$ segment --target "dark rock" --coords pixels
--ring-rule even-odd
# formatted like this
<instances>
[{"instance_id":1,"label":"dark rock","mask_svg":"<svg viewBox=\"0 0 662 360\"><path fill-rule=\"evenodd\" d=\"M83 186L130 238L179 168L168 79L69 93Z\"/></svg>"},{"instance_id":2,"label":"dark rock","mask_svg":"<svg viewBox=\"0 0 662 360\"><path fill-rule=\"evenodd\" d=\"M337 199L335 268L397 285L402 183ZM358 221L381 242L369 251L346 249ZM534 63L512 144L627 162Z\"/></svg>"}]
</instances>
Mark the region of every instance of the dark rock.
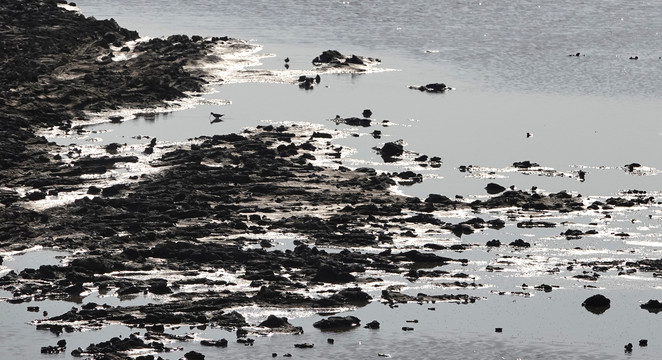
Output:
<instances>
[{"instance_id":1,"label":"dark rock","mask_svg":"<svg viewBox=\"0 0 662 360\"><path fill-rule=\"evenodd\" d=\"M337 316L332 316L328 318L320 320L314 323L313 326L322 330L335 330L350 329L360 325L360 320L353 316L343 316L345 317Z\"/></svg>"},{"instance_id":2,"label":"dark rock","mask_svg":"<svg viewBox=\"0 0 662 360\"><path fill-rule=\"evenodd\" d=\"M313 277L313 281L319 282L336 283L343 283L352 282L356 280L355 276L351 274L347 271L330 265L323 265L318 268L316 275Z\"/></svg>"},{"instance_id":3,"label":"dark rock","mask_svg":"<svg viewBox=\"0 0 662 360\"><path fill-rule=\"evenodd\" d=\"M303 332L302 327L296 327L289 323L286 317L278 317L274 315L270 315L266 320L258 325L262 327L267 327L273 329L277 329L280 331L292 333L297 334L302 334Z\"/></svg>"},{"instance_id":4,"label":"dark rock","mask_svg":"<svg viewBox=\"0 0 662 360\"><path fill-rule=\"evenodd\" d=\"M610 306L611 300L600 294L596 294L586 299L581 305L589 311L596 314L601 314L605 312Z\"/></svg>"},{"instance_id":5,"label":"dark rock","mask_svg":"<svg viewBox=\"0 0 662 360\"><path fill-rule=\"evenodd\" d=\"M57 354L61 352L65 351L65 349L61 347L57 346L44 346L46 347L41 347L41 351L39 351L43 354Z\"/></svg>"},{"instance_id":6,"label":"dark rock","mask_svg":"<svg viewBox=\"0 0 662 360\"><path fill-rule=\"evenodd\" d=\"M501 242L498 240L494 239L489 241L486 243L486 246L491 247L497 247L501 246Z\"/></svg>"},{"instance_id":7,"label":"dark rock","mask_svg":"<svg viewBox=\"0 0 662 360\"><path fill-rule=\"evenodd\" d=\"M215 341L213 340L202 340L201 343L202 346L217 347L222 347L224 348L228 346L228 342L226 339L223 339Z\"/></svg>"},{"instance_id":8,"label":"dark rock","mask_svg":"<svg viewBox=\"0 0 662 360\"><path fill-rule=\"evenodd\" d=\"M545 284L542 284L538 286L533 287L537 290L547 292L551 292L553 289L553 287L549 285Z\"/></svg>"},{"instance_id":9,"label":"dark rock","mask_svg":"<svg viewBox=\"0 0 662 360\"><path fill-rule=\"evenodd\" d=\"M443 93L449 90L451 90L451 88L446 86L446 84L442 83L430 83L430 84L418 86L409 86L410 89L415 89L423 92L434 93Z\"/></svg>"},{"instance_id":10,"label":"dark rock","mask_svg":"<svg viewBox=\"0 0 662 360\"><path fill-rule=\"evenodd\" d=\"M368 303L372 300L371 296L357 287L358 288L349 288L341 290L329 297L329 299L341 304L364 305Z\"/></svg>"},{"instance_id":11,"label":"dark rock","mask_svg":"<svg viewBox=\"0 0 662 360\"><path fill-rule=\"evenodd\" d=\"M494 183L489 183L485 188L485 189L488 193L489 194L497 194L502 192L506 190L506 188L498 184Z\"/></svg>"},{"instance_id":12,"label":"dark rock","mask_svg":"<svg viewBox=\"0 0 662 360\"><path fill-rule=\"evenodd\" d=\"M195 351L189 351L184 355L185 359L190 360L203 360L205 359L205 355L202 354Z\"/></svg>"},{"instance_id":13,"label":"dark rock","mask_svg":"<svg viewBox=\"0 0 662 360\"><path fill-rule=\"evenodd\" d=\"M641 308L646 310L652 313L657 313L662 312L662 302L652 299L647 302L648 303L642 304L640 306Z\"/></svg>"},{"instance_id":14,"label":"dark rock","mask_svg":"<svg viewBox=\"0 0 662 360\"><path fill-rule=\"evenodd\" d=\"M337 123L343 123L347 125L354 126L369 127L372 125L372 121L370 119L354 117L351 117L347 118L337 118L333 120Z\"/></svg>"},{"instance_id":15,"label":"dark rock","mask_svg":"<svg viewBox=\"0 0 662 360\"><path fill-rule=\"evenodd\" d=\"M378 321L374 320L366 324L364 327L370 329L379 329L380 327L380 323Z\"/></svg>"},{"instance_id":16,"label":"dark rock","mask_svg":"<svg viewBox=\"0 0 662 360\"><path fill-rule=\"evenodd\" d=\"M105 149L107 153L112 154L116 154L118 153L118 149L123 145L116 143L113 143L106 145Z\"/></svg>"},{"instance_id":17,"label":"dark rock","mask_svg":"<svg viewBox=\"0 0 662 360\"><path fill-rule=\"evenodd\" d=\"M509 244L510 246L517 247L527 248L531 246L531 244L522 240L523 239L517 239Z\"/></svg>"},{"instance_id":18,"label":"dark rock","mask_svg":"<svg viewBox=\"0 0 662 360\"><path fill-rule=\"evenodd\" d=\"M624 346L625 352L627 353L631 353L633 348L633 345L630 343L628 343L628 344Z\"/></svg>"},{"instance_id":19,"label":"dark rock","mask_svg":"<svg viewBox=\"0 0 662 360\"><path fill-rule=\"evenodd\" d=\"M295 346L293 347L297 348L313 348L314 346L314 344L310 343L301 343L293 345Z\"/></svg>"},{"instance_id":20,"label":"dark rock","mask_svg":"<svg viewBox=\"0 0 662 360\"><path fill-rule=\"evenodd\" d=\"M513 167L520 169L528 169L534 167L539 167L540 165L536 163L533 163L527 160L527 161L518 162L514 162L513 165Z\"/></svg>"},{"instance_id":21,"label":"dark rock","mask_svg":"<svg viewBox=\"0 0 662 360\"><path fill-rule=\"evenodd\" d=\"M170 294L173 292L171 288L167 286L167 280L163 279L151 279L149 282L150 285L148 289L149 292L155 294L159 295Z\"/></svg>"},{"instance_id":22,"label":"dark rock","mask_svg":"<svg viewBox=\"0 0 662 360\"><path fill-rule=\"evenodd\" d=\"M623 166L626 168L628 172L633 172L635 168L640 168L642 165L638 163L630 163Z\"/></svg>"},{"instance_id":23,"label":"dark rock","mask_svg":"<svg viewBox=\"0 0 662 360\"><path fill-rule=\"evenodd\" d=\"M318 66L323 65L335 67L342 67L354 65L365 65L369 62L371 63L380 62L379 59L370 58L356 55L346 56L342 54L336 50L326 50L312 61L313 65Z\"/></svg>"},{"instance_id":24,"label":"dark rock","mask_svg":"<svg viewBox=\"0 0 662 360\"><path fill-rule=\"evenodd\" d=\"M556 224L551 222L539 221L534 221L528 220L530 221L526 221L518 223L517 226L519 228L552 228L556 227Z\"/></svg>"},{"instance_id":25,"label":"dark rock","mask_svg":"<svg viewBox=\"0 0 662 360\"><path fill-rule=\"evenodd\" d=\"M392 142L386 142L380 151L383 158L391 158L400 156L403 154L404 150L403 145Z\"/></svg>"}]
</instances>

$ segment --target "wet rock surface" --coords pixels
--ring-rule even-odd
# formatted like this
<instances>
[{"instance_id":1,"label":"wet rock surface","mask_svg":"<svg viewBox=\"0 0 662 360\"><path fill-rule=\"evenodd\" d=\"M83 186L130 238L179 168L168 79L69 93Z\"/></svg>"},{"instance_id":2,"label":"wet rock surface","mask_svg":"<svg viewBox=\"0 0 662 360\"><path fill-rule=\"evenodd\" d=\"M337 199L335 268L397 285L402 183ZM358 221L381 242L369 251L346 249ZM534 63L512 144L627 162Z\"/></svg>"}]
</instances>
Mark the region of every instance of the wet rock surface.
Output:
<instances>
[{"instance_id":1,"label":"wet rock surface","mask_svg":"<svg viewBox=\"0 0 662 360\"><path fill-rule=\"evenodd\" d=\"M67 161L66 150L35 134L40 130L54 128L72 131L72 121L85 121L88 112L121 108L167 106L167 101L183 97L185 92L202 90L206 75L186 67L205 58L213 46L241 46L225 36L207 39L178 35L137 44L128 60L114 61L113 49L138 38L138 34L122 28L112 20L99 21L57 8L57 2L17 0L0 4L0 37L4 45L0 66L0 249L6 251L24 250L35 245L78 252L62 265L46 265L3 273L0 286L11 293L8 303L21 303L45 299L79 301L73 309L35 321L35 327L57 335L117 323L149 330L149 335L118 338L71 351L78 356L121 358L130 350L166 351L164 330L184 325L237 329L257 325L279 332L298 334L305 330L291 325L287 319L273 316L252 325L235 307L250 306L314 309L364 306L374 300L369 291L390 308L404 303L474 303L482 297L465 294L404 293L369 276L379 273L407 277L411 282L450 277L437 283L437 288L470 289L481 287L465 275L440 269L468 264L458 252L503 249L499 240L488 241L485 247L470 243L441 245L429 242L419 249L394 247L394 239L417 238L414 226L455 239L488 229L498 230L505 227L546 228L561 226L551 221L521 219L532 214L564 213L632 207L655 203L653 195L635 191L600 202L563 191L551 194L509 189L491 182L486 189L492 196L471 201L433 193L422 199L397 195L388 190L398 182L421 182L424 176L411 170L389 175L366 168L333 170L311 162L333 135L296 125L259 127L242 133L197 138L190 146L170 149L151 163L159 171L137 177L136 181L106 186L91 185L86 176L105 173L121 164L138 163L139 157L120 155L121 144L106 145L101 156L73 156ZM637 271L662 274L661 260L648 260L577 263L566 266L592 270L573 276L579 280L598 281L601 272L616 270L625 274ZM83 300L90 290L123 298L144 294L159 296L155 304L110 306ZM314 61L321 66L356 68L379 60L325 51ZM88 193L67 205L38 210L29 206L51 195L77 192ZM357 327L361 321L351 316L320 320L319 329ZM285 248L271 248L270 232L293 234L304 240ZM398 161L406 152L400 142L388 142L379 150L385 161ZM461 211L474 212L468 220L453 223L439 213ZM365 127L372 125L367 112L363 118L340 118L345 125ZM595 230L567 230L561 235L571 239L596 234ZM502 240L517 252L526 252L531 242ZM484 268L488 272L503 270L510 259L504 257ZM530 171L540 165L526 161L512 164L519 171ZM509 208L509 216L488 218L485 211ZM203 346L226 347L228 340L202 340ZM45 353L63 352L65 344L43 346ZM661 306L653 299L640 307L656 313ZM424 157L415 160L440 165L441 159ZM587 310L605 308L588 300L584 304ZM185 358L204 358L203 353L185 352ZM636 172L641 166L635 163L624 166L628 172ZM144 153L153 153L157 142L153 138ZM551 292L552 286L543 284L535 289ZM372 321L367 328L378 329L379 321ZM183 291L196 285L205 291ZM306 77L301 83L319 83Z\"/></svg>"},{"instance_id":2,"label":"wet rock surface","mask_svg":"<svg viewBox=\"0 0 662 360\"><path fill-rule=\"evenodd\" d=\"M350 68L362 70L366 70L368 66L382 62L379 59L356 55L344 55L336 50L326 50L312 60L313 65L320 67L345 68Z\"/></svg>"}]
</instances>

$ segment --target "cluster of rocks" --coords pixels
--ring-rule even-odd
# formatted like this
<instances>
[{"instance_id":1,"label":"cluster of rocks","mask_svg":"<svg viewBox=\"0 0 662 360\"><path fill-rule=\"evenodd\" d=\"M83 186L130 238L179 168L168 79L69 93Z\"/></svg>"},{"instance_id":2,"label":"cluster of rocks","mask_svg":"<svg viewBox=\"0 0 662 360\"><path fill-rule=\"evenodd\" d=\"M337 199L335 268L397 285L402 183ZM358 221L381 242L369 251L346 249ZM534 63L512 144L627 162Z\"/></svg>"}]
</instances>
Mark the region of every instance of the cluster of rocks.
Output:
<instances>
[{"instance_id":1,"label":"cluster of rocks","mask_svg":"<svg viewBox=\"0 0 662 360\"><path fill-rule=\"evenodd\" d=\"M428 246L422 251L411 249L397 251L389 247L395 237L416 237L410 226L420 225L459 237L487 228L500 229L506 225L503 220L474 218L458 223L443 222L433 212L463 209L477 211L501 208L566 212L650 204L654 199L646 193L634 193L585 206L583 197L563 192L553 194L508 190L497 184L487 185L491 198L469 202L434 193L423 199L392 194L388 189L398 182L421 182L424 176L410 170L390 175L366 168L334 170L313 165L312 159L339 153L324 141L332 136L297 126L266 126L235 134L199 138L189 147L169 151L152 163L161 172L137 177L135 182L91 187L85 177L103 174L118 164L139 162L137 157L117 155L120 144L110 144L103 156L85 157L63 154L60 147L35 134L40 129L55 127L70 129L72 120L85 120L85 112L131 107L165 106L166 101L183 97L185 92L201 90L206 83L204 74L192 71L188 65L207 60L212 47L237 45L232 39L177 35L138 44L132 49L123 44L139 38L137 33L121 28L112 20L100 21L61 9L55 0L2 2L0 34L5 51L0 56L0 179L0 249L21 250L36 245L81 251L65 265L44 265L2 275L0 286L13 294L12 303L46 299L79 300L89 290L126 297L149 293L164 300L158 304L110 306L91 302L36 322L36 328L58 334L116 323L147 329L151 335L141 338L134 334L73 351L80 356L102 356L140 348L158 352L168 350L158 336L169 326L188 325L241 329L249 325L243 315L230 309L246 305L316 308L367 305L373 298L358 285L368 270L398 273L411 279L448 275L437 268L452 263L467 264L469 260L440 256L445 251L461 251L476 245ZM408 295L390 287L381 292L381 301L393 307L400 303L474 302L480 299L466 294ZM379 61L329 50L314 59L321 66L367 66ZM50 196L84 189L89 195L64 206L37 211L23 206ZM288 250L270 249L272 242L260 236L270 231L293 233L304 238ZM296 335L304 330L272 315L259 326ZM402 142L387 142L378 150L385 161L396 161L406 154ZM331 318L316 323L318 328L355 327L361 324L355 317ZM182 275L173 281L158 277L138 279L124 273L156 270ZM214 271L223 271L250 285L243 291L229 291L235 283L209 275ZM379 252L346 249L330 253L316 247L323 245L347 247L387 247ZM660 261L644 260L627 266L662 273ZM372 113L364 112L363 118L345 118L341 122L354 126L370 126ZM341 289L313 297L316 285L341 284ZM433 167L442 163L440 158L421 155L414 161ZM517 223L522 227L554 227L554 223L527 221ZM440 285L459 288L480 287L475 283L456 281ZM205 292L181 292L182 286L206 285ZM43 347L46 354L63 351L66 343ZM228 340L205 340L204 346L225 347ZM539 166L533 162L513 163L514 167L525 170ZM509 245L525 250L530 244L518 239ZM114 49L133 55L117 62ZM152 139L143 152L152 154L157 140ZM203 354L187 352L186 359L204 359ZM585 264L598 269L622 264ZM300 82L312 84L320 81L307 77ZM372 330L379 327L378 321L365 325ZM12 189L29 188L25 196ZM433 83L425 89L442 89ZM487 247L500 246L498 239ZM657 309L652 300L646 307ZM575 231L564 235L579 236Z\"/></svg>"},{"instance_id":2,"label":"cluster of rocks","mask_svg":"<svg viewBox=\"0 0 662 360\"><path fill-rule=\"evenodd\" d=\"M312 60L313 65L317 66L338 68L349 67L360 70L366 70L367 66L382 62L379 59L355 55L346 56L336 50L326 50Z\"/></svg>"}]
</instances>

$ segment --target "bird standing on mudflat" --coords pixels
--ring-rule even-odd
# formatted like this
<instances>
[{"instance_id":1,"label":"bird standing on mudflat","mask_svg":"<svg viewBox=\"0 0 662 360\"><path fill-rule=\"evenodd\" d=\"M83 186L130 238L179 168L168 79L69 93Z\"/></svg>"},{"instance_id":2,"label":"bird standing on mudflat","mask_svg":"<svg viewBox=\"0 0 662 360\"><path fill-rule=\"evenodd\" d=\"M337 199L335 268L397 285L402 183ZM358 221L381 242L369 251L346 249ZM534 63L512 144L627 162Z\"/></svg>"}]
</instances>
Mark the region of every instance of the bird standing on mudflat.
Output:
<instances>
[{"instance_id":1,"label":"bird standing on mudflat","mask_svg":"<svg viewBox=\"0 0 662 360\"><path fill-rule=\"evenodd\" d=\"M223 121L222 118L224 115L225 114L220 114L212 112L211 111L211 116L213 116L213 119L210 120L210 123L214 123Z\"/></svg>"}]
</instances>

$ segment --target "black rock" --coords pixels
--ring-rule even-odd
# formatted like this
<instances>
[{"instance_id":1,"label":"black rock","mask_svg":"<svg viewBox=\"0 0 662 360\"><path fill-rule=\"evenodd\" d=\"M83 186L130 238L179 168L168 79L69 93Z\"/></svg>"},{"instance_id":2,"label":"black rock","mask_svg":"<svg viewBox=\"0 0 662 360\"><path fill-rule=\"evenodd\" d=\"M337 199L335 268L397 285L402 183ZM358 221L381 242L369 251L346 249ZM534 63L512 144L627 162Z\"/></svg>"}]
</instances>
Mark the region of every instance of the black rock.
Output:
<instances>
[{"instance_id":1,"label":"black rock","mask_svg":"<svg viewBox=\"0 0 662 360\"><path fill-rule=\"evenodd\" d=\"M202 340L201 343L202 346L219 347L226 347L228 346L228 342L226 339L222 339L220 340L215 341L213 340Z\"/></svg>"},{"instance_id":2,"label":"black rock","mask_svg":"<svg viewBox=\"0 0 662 360\"><path fill-rule=\"evenodd\" d=\"M513 163L513 167L520 169L528 169L532 167L539 167L540 165L536 163L533 163L527 160L528 161L517 162Z\"/></svg>"},{"instance_id":3,"label":"black rock","mask_svg":"<svg viewBox=\"0 0 662 360\"><path fill-rule=\"evenodd\" d=\"M319 282L334 283L343 283L352 282L356 280L355 276L354 276L347 271L330 265L321 265L318 269L313 281Z\"/></svg>"},{"instance_id":4,"label":"black rock","mask_svg":"<svg viewBox=\"0 0 662 360\"><path fill-rule=\"evenodd\" d=\"M205 359L205 355L202 354L195 351L190 351L184 355L185 359L190 360L203 360Z\"/></svg>"},{"instance_id":5,"label":"black rock","mask_svg":"<svg viewBox=\"0 0 662 360\"><path fill-rule=\"evenodd\" d=\"M489 194L497 194L502 192L506 190L506 188L498 184L494 183L489 183L485 188L485 189L488 193Z\"/></svg>"},{"instance_id":6,"label":"black rock","mask_svg":"<svg viewBox=\"0 0 662 360\"><path fill-rule=\"evenodd\" d=\"M640 305L641 308L646 310L652 313L657 313L662 312L662 302L656 300L650 299L647 303L643 304Z\"/></svg>"},{"instance_id":7,"label":"black rock","mask_svg":"<svg viewBox=\"0 0 662 360\"><path fill-rule=\"evenodd\" d=\"M388 142L384 144L384 145L381 149L381 156L384 158L390 158L397 157L402 155L404 151L404 147L400 144L399 144L392 142Z\"/></svg>"},{"instance_id":8,"label":"black rock","mask_svg":"<svg viewBox=\"0 0 662 360\"><path fill-rule=\"evenodd\" d=\"M260 327L277 328L289 326L291 326L291 325L286 317L278 317L274 315L269 315L269 317L264 321L259 324Z\"/></svg>"},{"instance_id":9,"label":"black rock","mask_svg":"<svg viewBox=\"0 0 662 360\"><path fill-rule=\"evenodd\" d=\"M353 328L360 325L360 319L353 316L347 316L343 317L339 316L332 316L328 318L320 320L314 323L313 326L322 330L333 330L348 329Z\"/></svg>"},{"instance_id":10,"label":"black rock","mask_svg":"<svg viewBox=\"0 0 662 360\"><path fill-rule=\"evenodd\" d=\"M596 294L586 299L582 304L587 310L598 315L604 313L610 306L611 300L600 294Z\"/></svg>"},{"instance_id":11,"label":"black rock","mask_svg":"<svg viewBox=\"0 0 662 360\"><path fill-rule=\"evenodd\" d=\"M487 241L486 246L491 247L497 247L501 246L501 242L499 240L493 239L494 240Z\"/></svg>"},{"instance_id":12,"label":"black rock","mask_svg":"<svg viewBox=\"0 0 662 360\"><path fill-rule=\"evenodd\" d=\"M378 321L374 320L366 324L364 327L370 329L379 329L380 327L380 323Z\"/></svg>"},{"instance_id":13,"label":"black rock","mask_svg":"<svg viewBox=\"0 0 662 360\"><path fill-rule=\"evenodd\" d=\"M527 248L531 246L530 243L526 242L521 239L517 239L509 244L510 246L517 247L522 247Z\"/></svg>"}]
</instances>

